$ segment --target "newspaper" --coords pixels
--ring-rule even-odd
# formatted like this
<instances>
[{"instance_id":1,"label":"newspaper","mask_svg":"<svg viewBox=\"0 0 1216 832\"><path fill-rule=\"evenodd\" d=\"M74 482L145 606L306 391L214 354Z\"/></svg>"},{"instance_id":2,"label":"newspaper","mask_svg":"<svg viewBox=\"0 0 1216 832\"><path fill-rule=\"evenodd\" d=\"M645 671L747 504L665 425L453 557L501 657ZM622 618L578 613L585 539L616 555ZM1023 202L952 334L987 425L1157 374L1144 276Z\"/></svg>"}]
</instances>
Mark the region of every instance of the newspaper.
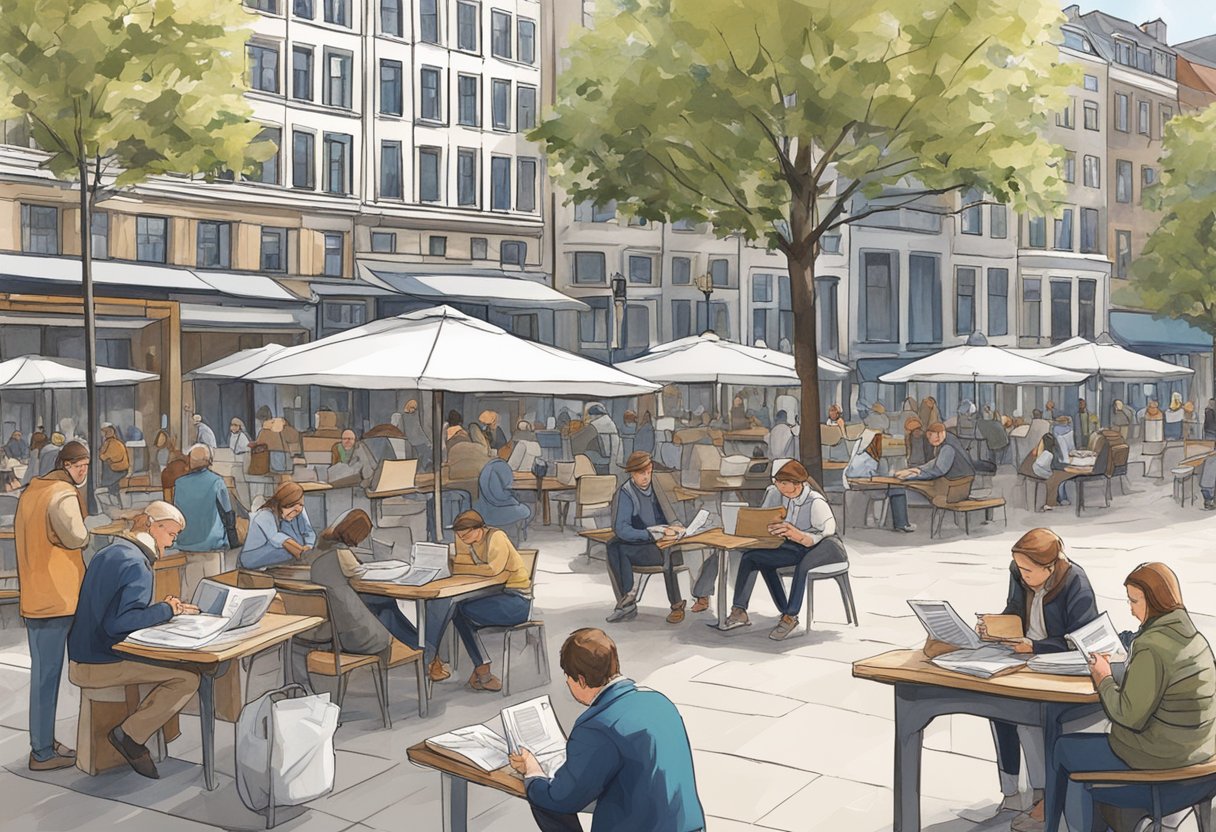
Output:
<instances>
[{"instance_id":1,"label":"newspaper","mask_svg":"<svg viewBox=\"0 0 1216 832\"><path fill-rule=\"evenodd\" d=\"M930 638L960 648L976 649L984 646L978 634L966 624L949 603L945 601L919 600L906 601L920 621Z\"/></svg>"},{"instance_id":2,"label":"newspaper","mask_svg":"<svg viewBox=\"0 0 1216 832\"><path fill-rule=\"evenodd\" d=\"M458 755L487 773L509 765L507 741L485 725L478 724L462 728L427 739L426 744Z\"/></svg>"},{"instance_id":3,"label":"newspaper","mask_svg":"<svg viewBox=\"0 0 1216 832\"><path fill-rule=\"evenodd\" d=\"M709 524L710 516L707 510L702 509L697 513L692 521L675 536L673 540L678 540L698 534ZM665 535L665 531L668 527L664 525L648 527L648 530L656 541L663 539Z\"/></svg>"},{"instance_id":4,"label":"newspaper","mask_svg":"<svg viewBox=\"0 0 1216 832\"><path fill-rule=\"evenodd\" d=\"M371 582L391 583L408 586L420 586L435 580L450 577L450 571L448 557L448 547L444 544L418 542L413 544L411 561L389 560L377 561L361 564L360 579Z\"/></svg>"},{"instance_id":5,"label":"newspaper","mask_svg":"<svg viewBox=\"0 0 1216 832\"><path fill-rule=\"evenodd\" d=\"M566 761L566 737L557 719L549 696L545 695L520 704L503 709L501 717L508 747L511 753L518 753L522 748L532 752L547 777L551 777Z\"/></svg>"},{"instance_id":6,"label":"newspaper","mask_svg":"<svg viewBox=\"0 0 1216 832\"><path fill-rule=\"evenodd\" d=\"M945 601L908 600L908 602L930 638L960 648L931 659L932 663L944 669L981 678L989 678L1016 670L1026 665L1029 657L1016 654L1011 647L1003 644L985 644L975 631L969 628L949 603Z\"/></svg>"},{"instance_id":7,"label":"newspaper","mask_svg":"<svg viewBox=\"0 0 1216 832\"><path fill-rule=\"evenodd\" d=\"M197 586L192 603L200 609L200 614L177 615L168 623L135 631L127 636L128 640L150 646L187 649L200 647L218 639L221 635L254 626L260 621L276 595L276 589L241 589L205 579Z\"/></svg>"},{"instance_id":8,"label":"newspaper","mask_svg":"<svg viewBox=\"0 0 1216 832\"><path fill-rule=\"evenodd\" d=\"M1111 662L1122 662L1127 660L1127 653L1108 613L1103 613L1099 617L1065 637L1067 642L1075 648L1088 662L1093 654L1109 654Z\"/></svg>"}]
</instances>

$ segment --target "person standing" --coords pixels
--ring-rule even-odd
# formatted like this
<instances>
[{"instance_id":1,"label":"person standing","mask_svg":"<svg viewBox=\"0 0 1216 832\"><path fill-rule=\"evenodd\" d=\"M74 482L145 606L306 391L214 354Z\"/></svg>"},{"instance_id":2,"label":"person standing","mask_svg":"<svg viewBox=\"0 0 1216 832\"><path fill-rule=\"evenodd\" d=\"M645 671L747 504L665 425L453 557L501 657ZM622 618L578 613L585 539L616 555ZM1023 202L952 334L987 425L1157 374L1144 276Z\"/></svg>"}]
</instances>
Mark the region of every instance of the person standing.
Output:
<instances>
[{"instance_id":1,"label":"person standing","mask_svg":"<svg viewBox=\"0 0 1216 832\"><path fill-rule=\"evenodd\" d=\"M31 673L29 713L31 752L27 766L34 771L56 770L75 764L75 751L54 740L54 732L58 694L68 636L76 610L85 569L81 551L90 538L84 522L86 511L81 486L87 479L90 463L89 451L81 442L67 442L58 453L57 469L32 480L20 497L14 522L21 611L26 627L31 657Z\"/></svg>"},{"instance_id":2,"label":"person standing","mask_svg":"<svg viewBox=\"0 0 1216 832\"><path fill-rule=\"evenodd\" d=\"M189 448L189 460L190 472L175 481L172 502L185 518L185 527L177 538L177 550L198 555L187 559L183 584L184 593L189 595L203 578L224 571L223 552L236 545L236 520L231 497L223 478L211 469L212 453L210 448L200 444Z\"/></svg>"},{"instance_id":3,"label":"person standing","mask_svg":"<svg viewBox=\"0 0 1216 832\"><path fill-rule=\"evenodd\" d=\"M217 447L217 440L214 432L203 420L202 414L193 414L192 420L196 430L196 443L206 445L213 449Z\"/></svg>"},{"instance_id":4,"label":"person standing","mask_svg":"<svg viewBox=\"0 0 1216 832\"><path fill-rule=\"evenodd\" d=\"M112 424L107 423L101 427L102 443L99 453L99 459L104 464L97 479L98 485L112 491L130 471L130 457L127 447Z\"/></svg>"},{"instance_id":5,"label":"person standing","mask_svg":"<svg viewBox=\"0 0 1216 832\"><path fill-rule=\"evenodd\" d=\"M238 462L244 462L241 458L249 453L250 438L241 419L234 417L230 423L230 431L228 445L230 451L238 458Z\"/></svg>"}]
</instances>

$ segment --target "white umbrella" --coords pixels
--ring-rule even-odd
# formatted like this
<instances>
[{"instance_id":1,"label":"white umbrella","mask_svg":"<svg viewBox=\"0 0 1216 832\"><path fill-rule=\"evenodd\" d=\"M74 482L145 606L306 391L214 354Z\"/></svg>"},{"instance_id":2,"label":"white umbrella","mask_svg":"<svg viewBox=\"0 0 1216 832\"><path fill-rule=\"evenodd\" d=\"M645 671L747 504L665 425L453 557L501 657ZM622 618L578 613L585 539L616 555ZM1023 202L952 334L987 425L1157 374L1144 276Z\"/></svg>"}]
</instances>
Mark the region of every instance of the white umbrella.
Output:
<instances>
[{"instance_id":1,"label":"white umbrella","mask_svg":"<svg viewBox=\"0 0 1216 832\"><path fill-rule=\"evenodd\" d=\"M277 344L269 344L261 347L241 350L226 357L191 371L184 377L188 380L229 380L239 378L259 367L286 348Z\"/></svg>"},{"instance_id":2,"label":"white umbrella","mask_svg":"<svg viewBox=\"0 0 1216 832\"><path fill-rule=\"evenodd\" d=\"M1136 353L1117 344L1107 335L1103 334L1094 343L1078 337L1053 347L1033 351L1037 360L1061 368L1098 376L1107 380L1147 381L1182 378L1193 374L1193 370Z\"/></svg>"},{"instance_id":3,"label":"white umbrella","mask_svg":"<svg viewBox=\"0 0 1216 832\"><path fill-rule=\"evenodd\" d=\"M881 382L894 384L912 382L1030 384L1034 385L1077 384L1085 380L1088 374L1059 368L989 344L981 333L973 333L965 345L944 349L879 377Z\"/></svg>"},{"instance_id":4,"label":"white umbrella","mask_svg":"<svg viewBox=\"0 0 1216 832\"><path fill-rule=\"evenodd\" d=\"M0 390L77 389L85 388L85 374L82 362L69 359L28 355L0 362ZM100 386L116 386L133 385L158 379L158 375L134 370L114 368L98 365L96 369L96 384Z\"/></svg>"},{"instance_id":5,"label":"white umbrella","mask_svg":"<svg viewBox=\"0 0 1216 832\"><path fill-rule=\"evenodd\" d=\"M618 364L621 369L648 380L669 383L704 383L773 386L799 386L801 382L795 371L793 356L764 347L752 347L725 340L710 332L655 346L637 358ZM846 378L850 372L848 367L821 356L818 363L820 379L834 381Z\"/></svg>"}]
</instances>

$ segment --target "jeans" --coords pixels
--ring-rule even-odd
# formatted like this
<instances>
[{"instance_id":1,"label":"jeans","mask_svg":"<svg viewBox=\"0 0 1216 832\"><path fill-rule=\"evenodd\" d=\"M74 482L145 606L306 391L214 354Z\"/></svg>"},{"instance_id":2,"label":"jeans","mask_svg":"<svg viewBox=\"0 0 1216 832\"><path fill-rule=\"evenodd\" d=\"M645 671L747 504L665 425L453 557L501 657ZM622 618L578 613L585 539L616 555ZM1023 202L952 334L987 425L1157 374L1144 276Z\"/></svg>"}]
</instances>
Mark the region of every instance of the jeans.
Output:
<instances>
[{"instance_id":1,"label":"jeans","mask_svg":"<svg viewBox=\"0 0 1216 832\"><path fill-rule=\"evenodd\" d=\"M30 745L34 759L40 761L49 760L53 755L55 723L60 681L65 657L68 634L74 620L72 616L24 619L31 656L31 675L29 717Z\"/></svg>"},{"instance_id":2,"label":"jeans","mask_svg":"<svg viewBox=\"0 0 1216 832\"><path fill-rule=\"evenodd\" d=\"M507 591L500 594L458 602L455 606L453 625L460 637L475 668L489 663L477 636L477 630L486 627L505 627L514 626L529 620L531 613L531 599L514 592Z\"/></svg>"},{"instance_id":3,"label":"jeans","mask_svg":"<svg viewBox=\"0 0 1216 832\"><path fill-rule=\"evenodd\" d=\"M395 599L382 596L360 593L359 597L368 609L390 633L395 639L416 649L418 648L418 633L416 627L404 615ZM428 618L430 610L428 604Z\"/></svg>"},{"instance_id":4,"label":"jeans","mask_svg":"<svg viewBox=\"0 0 1216 832\"><path fill-rule=\"evenodd\" d=\"M808 547L788 541L775 549L756 549L745 552L741 560L734 593L733 606L746 610L755 582L755 576L758 571L763 577L776 607L784 615L796 617L801 609L806 590L810 569L833 563L847 562L847 557L843 545L837 537L825 537L816 546ZM787 597L779 572L781 568L796 567Z\"/></svg>"},{"instance_id":5,"label":"jeans","mask_svg":"<svg viewBox=\"0 0 1216 832\"><path fill-rule=\"evenodd\" d=\"M583 832L581 824L577 814L558 814L532 805L532 811L534 819L540 832Z\"/></svg>"},{"instance_id":6,"label":"jeans","mask_svg":"<svg viewBox=\"0 0 1216 832\"><path fill-rule=\"evenodd\" d=\"M1216 499L1216 488L1200 488L1201 493L1205 502L1210 502Z\"/></svg>"},{"instance_id":7,"label":"jeans","mask_svg":"<svg viewBox=\"0 0 1216 832\"><path fill-rule=\"evenodd\" d=\"M1078 733L1062 735L1055 744L1053 767L1046 782L1045 832L1059 832L1061 816L1067 807L1067 828L1073 832L1090 832L1095 812L1092 794L1082 784L1070 782L1069 777L1072 772L1086 771L1129 770L1129 766L1114 753L1110 746L1108 734L1100 733Z\"/></svg>"},{"instance_id":8,"label":"jeans","mask_svg":"<svg viewBox=\"0 0 1216 832\"><path fill-rule=\"evenodd\" d=\"M655 543L628 543L615 538L607 544L607 564L618 598L623 597L632 591L634 586L632 566L664 566L664 554ZM664 571L664 580L669 601L673 606L681 602L682 598L674 568L674 552L673 559L667 562L672 565Z\"/></svg>"},{"instance_id":9,"label":"jeans","mask_svg":"<svg viewBox=\"0 0 1216 832\"><path fill-rule=\"evenodd\" d=\"M909 523L907 496L905 489L891 489L889 493L889 502L894 528L901 529L908 527Z\"/></svg>"},{"instance_id":10,"label":"jeans","mask_svg":"<svg viewBox=\"0 0 1216 832\"><path fill-rule=\"evenodd\" d=\"M1033 726L1024 726L993 720L992 727L997 748L998 766L1003 784L1010 782L1016 784L1021 768L1021 755L1025 754L1027 765L1027 775L1032 789L1041 790L1045 787L1046 768L1043 730ZM1003 790L1006 795L1016 794L1017 790L1015 785L1012 790Z\"/></svg>"}]
</instances>

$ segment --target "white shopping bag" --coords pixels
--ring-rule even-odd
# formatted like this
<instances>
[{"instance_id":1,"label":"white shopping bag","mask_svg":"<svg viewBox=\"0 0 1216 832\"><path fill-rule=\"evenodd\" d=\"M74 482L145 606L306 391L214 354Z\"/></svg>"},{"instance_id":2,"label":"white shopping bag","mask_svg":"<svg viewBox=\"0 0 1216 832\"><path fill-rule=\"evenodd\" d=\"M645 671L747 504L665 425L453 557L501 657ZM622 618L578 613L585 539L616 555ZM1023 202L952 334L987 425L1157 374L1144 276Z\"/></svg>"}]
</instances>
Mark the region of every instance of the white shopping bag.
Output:
<instances>
[{"instance_id":1,"label":"white shopping bag","mask_svg":"<svg viewBox=\"0 0 1216 832\"><path fill-rule=\"evenodd\" d=\"M256 812L266 809L270 802L271 784L275 806L298 805L328 793L333 788L335 768L333 739L341 709L329 701L329 694L289 697L294 693L303 693L301 686L293 685L267 694L243 708L237 724L236 767L238 794L245 805Z\"/></svg>"}]
</instances>

